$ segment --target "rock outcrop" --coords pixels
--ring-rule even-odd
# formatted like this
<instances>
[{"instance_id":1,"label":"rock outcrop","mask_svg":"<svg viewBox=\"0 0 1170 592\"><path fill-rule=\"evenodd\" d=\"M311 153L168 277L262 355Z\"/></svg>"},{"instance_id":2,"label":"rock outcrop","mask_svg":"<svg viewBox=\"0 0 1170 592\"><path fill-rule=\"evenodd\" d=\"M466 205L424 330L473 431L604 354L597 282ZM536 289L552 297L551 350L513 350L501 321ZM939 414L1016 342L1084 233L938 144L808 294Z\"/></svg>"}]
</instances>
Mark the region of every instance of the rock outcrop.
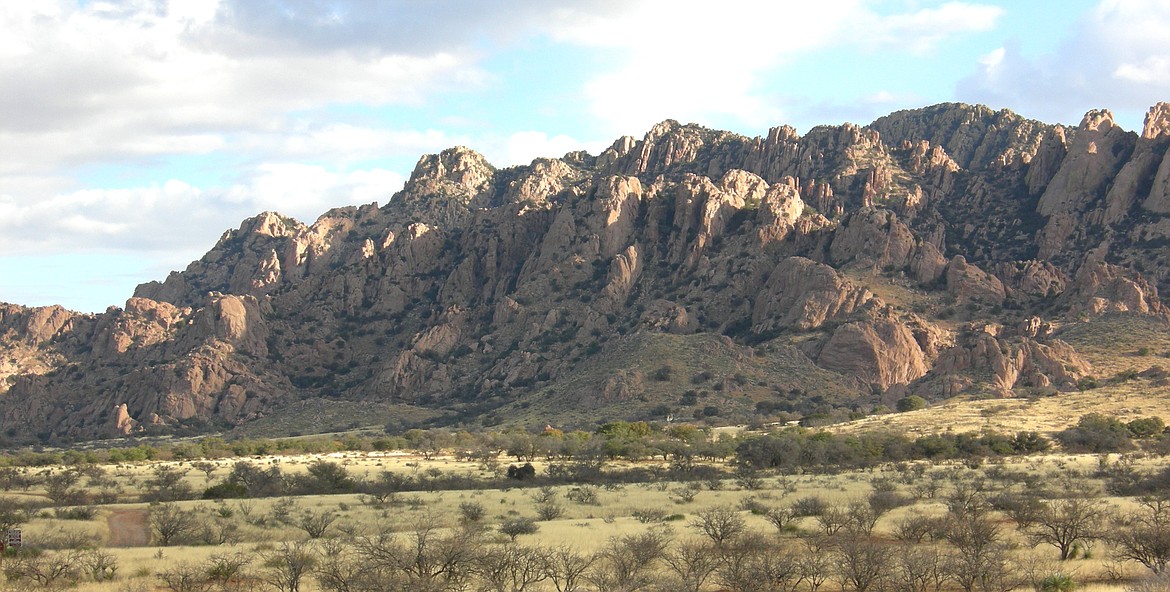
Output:
<instances>
[{"instance_id":1,"label":"rock outcrop","mask_svg":"<svg viewBox=\"0 0 1170 592\"><path fill-rule=\"evenodd\" d=\"M874 297L868 289L851 282L829 266L799 257L791 257L780 262L771 273L756 299L752 312L752 330L757 333L763 333L783 327L791 327L797 330L807 330L819 327L829 320L847 317Z\"/></svg>"},{"instance_id":2,"label":"rock outcrop","mask_svg":"<svg viewBox=\"0 0 1170 592\"><path fill-rule=\"evenodd\" d=\"M928 374L910 387L913 391L933 399L954 396L974 387L976 391L985 389L996 396L1010 396L1015 388L1074 390L1079 379L1089 374L1091 367L1066 342L1049 338L1038 319L1030 319L1012 335L1005 334L1001 326L978 323L966 327L961 333L956 344L941 354Z\"/></svg>"},{"instance_id":3,"label":"rock outcrop","mask_svg":"<svg viewBox=\"0 0 1170 592\"><path fill-rule=\"evenodd\" d=\"M472 149L457 147L421 157L404 188L385 203L334 208L308 224L269 211L245 220L183 271L140 286L124 307L84 316L55 307L0 306L0 428L42 440L191 431L238 426L312 398L345 399L394 412L498 422L512 416L620 418L663 412L677 417L726 408L727 419L747 420L779 395L793 412L823 407L869 408L907 391L934 397L1069 389L1090 370L1055 329L1112 315L1169 316L1159 294L1170 282L1170 106L1152 107L1141 135L1118 128L1108 110L1090 111L1077 127L1050 125L980 106L947 104L889 114L868 125L819 126L802 135L782 125L755 139L667 119L640 138L622 137L596 157L582 151L499 170Z\"/></svg>"}]
</instances>

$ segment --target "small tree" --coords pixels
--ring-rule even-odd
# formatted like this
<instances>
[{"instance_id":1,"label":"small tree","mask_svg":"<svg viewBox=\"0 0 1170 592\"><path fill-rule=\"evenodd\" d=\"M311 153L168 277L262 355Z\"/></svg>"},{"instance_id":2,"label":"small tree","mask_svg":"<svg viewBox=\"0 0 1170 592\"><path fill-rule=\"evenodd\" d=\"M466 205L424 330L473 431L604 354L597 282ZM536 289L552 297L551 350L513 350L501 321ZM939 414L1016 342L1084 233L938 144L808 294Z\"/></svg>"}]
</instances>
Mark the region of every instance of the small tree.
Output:
<instances>
[{"instance_id":1,"label":"small tree","mask_svg":"<svg viewBox=\"0 0 1170 592\"><path fill-rule=\"evenodd\" d=\"M151 477L144 482L146 490L142 497L144 501L153 502L168 502L192 498L192 488L184 479L187 473L186 469L181 470L177 467L159 464L154 466Z\"/></svg>"},{"instance_id":2,"label":"small tree","mask_svg":"<svg viewBox=\"0 0 1170 592\"><path fill-rule=\"evenodd\" d=\"M565 507L554 499L551 499L537 504L537 515L541 521L549 521L558 519L565 513Z\"/></svg>"},{"instance_id":3,"label":"small tree","mask_svg":"<svg viewBox=\"0 0 1170 592\"><path fill-rule=\"evenodd\" d=\"M898 412L909 412L924 409L926 406L926 401L922 397L915 395L910 395L899 399L896 403L896 408Z\"/></svg>"},{"instance_id":4,"label":"small tree","mask_svg":"<svg viewBox=\"0 0 1170 592\"><path fill-rule=\"evenodd\" d=\"M1156 575L1165 574L1170 563L1170 499L1165 498L1145 497L1139 500L1141 510L1120 516L1109 538L1114 545L1116 555L1121 559L1135 561L1149 569Z\"/></svg>"},{"instance_id":5,"label":"small tree","mask_svg":"<svg viewBox=\"0 0 1170 592\"><path fill-rule=\"evenodd\" d=\"M881 588L881 581L886 577L890 567L890 549L884 545L876 545L866 537L853 533L846 533L833 538L833 553L837 567L836 575L843 589L858 592Z\"/></svg>"},{"instance_id":6,"label":"small tree","mask_svg":"<svg viewBox=\"0 0 1170 592\"><path fill-rule=\"evenodd\" d=\"M966 498L967 504L952 504L945 526L945 538L955 549L946 567L949 577L965 592L1006 592L1015 588L1019 583L1015 567L1009 559L1008 546L1004 541L1001 529L988 515L983 504L974 501L978 498ZM954 502L961 501L953 497Z\"/></svg>"},{"instance_id":7,"label":"small tree","mask_svg":"<svg viewBox=\"0 0 1170 592\"><path fill-rule=\"evenodd\" d=\"M543 550L516 545L508 545L487 550L476 557L474 570L487 585L487 589L496 592L522 592L531 586L548 578L548 571L547 567L548 553Z\"/></svg>"},{"instance_id":8,"label":"small tree","mask_svg":"<svg viewBox=\"0 0 1170 592\"><path fill-rule=\"evenodd\" d=\"M252 558L242 553L234 554L215 554L208 558L203 567L208 580L214 583L223 590L229 590L231 584L243 578L246 566L251 562Z\"/></svg>"},{"instance_id":9,"label":"small tree","mask_svg":"<svg viewBox=\"0 0 1170 592\"><path fill-rule=\"evenodd\" d=\"M263 556L265 569L263 573L264 580L280 592L299 592L304 577L309 573L316 563L316 556L308 546L300 542L283 542L279 547Z\"/></svg>"},{"instance_id":10,"label":"small tree","mask_svg":"<svg viewBox=\"0 0 1170 592\"><path fill-rule=\"evenodd\" d=\"M182 510L178 505L172 502L167 503L155 503L150 506L150 525L154 544L162 546L169 546L176 543L191 532L197 523L195 512Z\"/></svg>"},{"instance_id":11,"label":"small tree","mask_svg":"<svg viewBox=\"0 0 1170 592\"><path fill-rule=\"evenodd\" d=\"M337 514L330 510L324 510L320 512L306 511L300 518L296 525L307 533L310 539L317 539L322 537L333 523L338 519Z\"/></svg>"},{"instance_id":12,"label":"small tree","mask_svg":"<svg viewBox=\"0 0 1170 592\"><path fill-rule=\"evenodd\" d=\"M196 461L191 463L191 467L205 474L205 483L210 483L213 475L217 468L217 464L207 461Z\"/></svg>"},{"instance_id":13,"label":"small tree","mask_svg":"<svg viewBox=\"0 0 1170 592\"><path fill-rule=\"evenodd\" d=\"M9 583L33 583L38 590L49 590L74 584L81 579L82 555L79 551L63 552L40 552L29 549L20 551L11 556L5 556L2 572Z\"/></svg>"},{"instance_id":14,"label":"small tree","mask_svg":"<svg viewBox=\"0 0 1170 592\"><path fill-rule=\"evenodd\" d=\"M663 560L675 578L673 589L688 592L699 592L707 581L719 566L719 553L708 544L700 540L688 540L680 543L664 554Z\"/></svg>"},{"instance_id":15,"label":"small tree","mask_svg":"<svg viewBox=\"0 0 1170 592\"><path fill-rule=\"evenodd\" d=\"M509 465L505 475L510 479L523 480L534 478L536 473L535 468L528 462L521 466Z\"/></svg>"},{"instance_id":16,"label":"small tree","mask_svg":"<svg viewBox=\"0 0 1170 592\"><path fill-rule=\"evenodd\" d=\"M689 525L711 540L717 547L721 547L743 534L746 529L746 523L736 510L728 506L716 506L699 512Z\"/></svg>"},{"instance_id":17,"label":"small tree","mask_svg":"<svg viewBox=\"0 0 1170 592\"><path fill-rule=\"evenodd\" d=\"M330 494L351 492L355 489L356 483L343 466L335 462L320 460L316 460L309 465L305 475L298 477L297 482L304 491L314 494Z\"/></svg>"},{"instance_id":18,"label":"small tree","mask_svg":"<svg viewBox=\"0 0 1170 592\"><path fill-rule=\"evenodd\" d=\"M6 532L11 529L17 528L27 520L27 511L17 498L5 496L0 496L0 532Z\"/></svg>"},{"instance_id":19,"label":"small tree","mask_svg":"<svg viewBox=\"0 0 1170 592\"><path fill-rule=\"evenodd\" d=\"M474 523L480 522L486 514L486 509L482 504L472 501L468 501L460 503L461 520L465 522Z\"/></svg>"},{"instance_id":20,"label":"small tree","mask_svg":"<svg viewBox=\"0 0 1170 592\"><path fill-rule=\"evenodd\" d=\"M409 480L407 476L388 471L381 471L376 478L363 484L362 488L374 501L374 505L384 505L394 500L395 496L400 492L404 490L408 484Z\"/></svg>"},{"instance_id":21,"label":"small tree","mask_svg":"<svg viewBox=\"0 0 1170 592\"><path fill-rule=\"evenodd\" d=\"M635 590L643 587L653 580L653 566L663 557L669 542L668 534L658 530L652 530L638 535L630 535L610 538L606 546L599 553L589 578L600 590Z\"/></svg>"},{"instance_id":22,"label":"small tree","mask_svg":"<svg viewBox=\"0 0 1170 592\"><path fill-rule=\"evenodd\" d=\"M889 576L894 589L906 592L939 592L944 586L946 578L945 573L945 557L937 547L904 544L894 554Z\"/></svg>"},{"instance_id":23,"label":"small tree","mask_svg":"<svg viewBox=\"0 0 1170 592\"><path fill-rule=\"evenodd\" d=\"M581 588L585 574L597 558L593 556L586 556L567 546L559 546L550 551L547 558L546 567L549 578L558 592L578 592Z\"/></svg>"},{"instance_id":24,"label":"small tree","mask_svg":"<svg viewBox=\"0 0 1170 592\"><path fill-rule=\"evenodd\" d=\"M82 474L74 469L70 469L54 473L45 478L44 483L47 497L57 506L79 505L87 502L84 490L74 487L81 478Z\"/></svg>"},{"instance_id":25,"label":"small tree","mask_svg":"<svg viewBox=\"0 0 1170 592\"><path fill-rule=\"evenodd\" d=\"M206 592L212 589L215 583L210 579L204 566L187 562L181 562L157 574L158 578L166 589L172 592Z\"/></svg>"},{"instance_id":26,"label":"small tree","mask_svg":"<svg viewBox=\"0 0 1170 592\"><path fill-rule=\"evenodd\" d=\"M777 528L778 532L783 532L791 526L796 518L794 510L790 507L786 506L779 506L768 508L765 513L765 518Z\"/></svg>"},{"instance_id":27,"label":"small tree","mask_svg":"<svg viewBox=\"0 0 1170 592\"><path fill-rule=\"evenodd\" d=\"M499 526L499 532L509 536L511 542L515 542L516 538L521 535L533 534L539 530L539 526L530 518L520 517L507 520Z\"/></svg>"},{"instance_id":28,"label":"small tree","mask_svg":"<svg viewBox=\"0 0 1170 592\"><path fill-rule=\"evenodd\" d=\"M1052 545L1059 550L1061 561L1070 559L1076 545L1093 540L1100 536L1100 529L1105 513L1102 500L1079 496L1049 502L1030 532L1035 542Z\"/></svg>"}]
</instances>

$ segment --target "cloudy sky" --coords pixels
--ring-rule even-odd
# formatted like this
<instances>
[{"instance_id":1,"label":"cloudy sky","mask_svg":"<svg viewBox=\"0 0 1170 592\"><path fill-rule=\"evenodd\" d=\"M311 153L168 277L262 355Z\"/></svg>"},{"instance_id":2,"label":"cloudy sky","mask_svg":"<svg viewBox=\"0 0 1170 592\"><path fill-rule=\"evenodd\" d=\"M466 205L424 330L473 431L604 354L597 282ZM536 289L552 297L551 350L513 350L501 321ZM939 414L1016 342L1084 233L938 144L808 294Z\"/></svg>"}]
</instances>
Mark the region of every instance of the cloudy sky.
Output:
<instances>
[{"instance_id":1,"label":"cloudy sky","mask_svg":"<svg viewBox=\"0 0 1170 592\"><path fill-rule=\"evenodd\" d=\"M670 118L757 136L783 122L803 133L816 124L867 123L889 111L949 101L986 104L1052 123L1076 124L1089 108L1109 107L1124 128L1139 131L1148 106L1170 98L1170 3L1160 0L820 0L816 2L766 0L130 0L120 1L41 0L0 3L0 301L97 311L123 303L139 282L162 278L202 255L224 230L263 210L275 210L309 222L332 206L388 201L421 155L459 144L474 147L500 167L583 148L595 153L622 135L642 136L654 122Z\"/></svg>"}]
</instances>

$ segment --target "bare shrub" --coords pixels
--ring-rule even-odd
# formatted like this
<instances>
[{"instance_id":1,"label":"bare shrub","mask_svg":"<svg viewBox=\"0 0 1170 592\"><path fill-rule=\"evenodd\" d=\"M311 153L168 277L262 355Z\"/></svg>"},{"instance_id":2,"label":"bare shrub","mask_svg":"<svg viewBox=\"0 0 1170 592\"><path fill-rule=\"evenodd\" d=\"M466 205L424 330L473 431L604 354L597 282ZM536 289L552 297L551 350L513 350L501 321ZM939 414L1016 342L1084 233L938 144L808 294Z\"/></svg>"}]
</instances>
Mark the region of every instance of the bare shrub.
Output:
<instances>
[{"instance_id":1,"label":"bare shrub","mask_svg":"<svg viewBox=\"0 0 1170 592\"><path fill-rule=\"evenodd\" d=\"M280 592L300 592L302 582L316 563L317 559L316 554L306 544L299 542L283 542L275 549L262 555L264 568L261 575L265 582Z\"/></svg>"},{"instance_id":2,"label":"bare shrub","mask_svg":"<svg viewBox=\"0 0 1170 592\"><path fill-rule=\"evenodd\" d=\"M472 501L462 502L459 505L461 518L464 522L477 523L481 521L486 514L486 508L480 503Z\"/></svg>"},{"instance_id":3,"label":"bare shrub","mask_svg":"<svg viewBox=\"0 0 1170 592\"><path fill-rule=\"evenodd\" d=\"M548 579L548 553L540 549L518 545L506 545L486 550L474 559L474 570L485 585L484 589L496 592L522 592L532 585Z\"/></svg>"},{"instance_id":4,"label":"bare shrub","mask_svg":"<svg viewBox=\"0 0 1170 592\"><path fill-rule=\"evenodd\" d=\"M338 518L337 514L330 510L324 510L320 512L307 511L301 515L299 519L296 523L297 527L306 532L310 539L318 539L324 536L325 534Z\"/></svg>"},{"instance_id":5,"label":"bare shrub","mask_svg":"<svg viewBox=\"0 0 1170 592\"><path fill-rule=\"evenodd\" d=\"M35 549L23 549L13 555L5 558L3 566L3 572L8 583L20 585L31 584L35 589L46 590L60 589L74 585L82 578L84 564L81 551L55 552L45 552Z\"/></svg>"},{"instance_id":6,"label":"bare shrub","mask_svg":"<svg viewBox=\"0 0 1170 592\"><path fill-rule=\"evenodd\" d=\"M663 559L673 577L671 588L685 592L697 592L702 589L704 585L719 565L719 556L709 544L699 540L688 540L680 543L664 554Z\"/></svg>"},{"instance_id":7,"label":"bare shrub","mask_svg":"<svg viewBox=\"0 0 1170 592\"><path fill-rule=\"evenodd\" d=\"M669 535L661 530L652 530L641 534L610 538L606 546L598 554L597 559L589 573L589 580L601 590L634 590L645 586L652 582L655 576L653 568L663 557L669 542Z\"/></svg>"},{"instance_id":8,"label":"bare shrub","mask_svg":"<svg viewBox=\"0 0 1170 592\"><path fill-rule=\"evenodd\" d=\"M162 546L168 546L180 543L192 533L197 523L197 518L194 511L183 510L176 504L172 502L166 503L155 503L150 506L150 524L153 543Z\"/></svg>"},{"instance_id":9,"label":"bare shrub","mask_svg":"<svg viewBox=\"0 0 1170 592\"><path fill-rule=\"evenodd\" d=\"M209 592L215 584L207 576L206 571L203 566L186 562L181 562L157 574L158 579L165 588L172 592Z\"/></svg>"},{"instance_id":10,"label":"bare shrub","mask_svg":"<svg viewBox=\"0 0 1170 592\"><path fill-rule=\"evenodd\" d=\"M743 534L746 529L746 523L743 517L735 510L728 506L716 506L699 512L689 525L703 535L710 539L715 546L722 547Z\"/></svg>"},{"instance_id":11,"label":"bare shrub","mask_svg":"<svg viewBox=\"0 0 1170 592\"><path fill-rule=\"evenodd\" d=\"M578 592L585 580L585 575L597 558L593 556L586 556L567 546L559 546L552 549L548 554L546 567L549 578L558 592Z\"/></svg>"},{"instance_id":12,"label":"bare shrub","mask_svg":"<svg viewBox=\"0 0 1170 592\"><path fill-rule=\"evenodd\" d=\"M664 521L667 515L666 511L656 508L643 508L632 511L631 515L638 521L644 524Z\"/></svg>"}]
</instances>

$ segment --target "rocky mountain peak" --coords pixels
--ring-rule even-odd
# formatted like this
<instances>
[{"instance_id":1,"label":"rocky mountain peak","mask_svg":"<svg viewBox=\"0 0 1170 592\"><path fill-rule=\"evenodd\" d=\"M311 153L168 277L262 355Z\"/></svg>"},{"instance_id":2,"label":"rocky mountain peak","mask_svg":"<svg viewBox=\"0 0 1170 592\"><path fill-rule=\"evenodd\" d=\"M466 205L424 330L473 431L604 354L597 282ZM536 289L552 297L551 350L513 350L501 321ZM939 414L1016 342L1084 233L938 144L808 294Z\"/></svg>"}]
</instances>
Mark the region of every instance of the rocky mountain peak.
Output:
<instances>
[{"instance_id":1,"label":"rocky mountain peak","mask_svg":"<svg viewBox=\"0 0 1170 592\"><path fill-rule=\"evenodd\" d=\"M1081 130L1107 132L1114 126L1114 120L1112 112L1107 109L1095 109L1087 112L1078 127Z\"/></svg>"},{"instance_id":2,"label":"rocky mountain peak","mask_svg":"<svg viewBox=\"0 0 1170 592\"><path fill-rule=\"evenodd\" d=\"M454 197L465 197L467 202L473 197L489 190L495 175L495 169L484 156L469 148L462 146L457 146L442 151L438 154L425 155L419 159L407 183L407 188L415 188L438 185L446 185L456 189Z\"/></svg>"},{"instance_id":3,"label":"rocky mountain peak","mask_svg":"<svg viewBox=\"0 0 1170 592\"><path fill-rule=\"evenodd\" d=\"M232 236L260 235L270 237L285 237L293 235L304 228L303 224L292 218L273 211L266 211L243 222L237 231L232 232Z\"/></svg>"},{"instance_id":4,"label":"rocky mountain peak","mask_svg":"<svg viewBox=\"0 0 1170 592\"><path fill-rule=\"evenodd\" d=\"M1170 135L1170 103L1164 102L1159 102L1150 108L1145 118L1142 135L1143 138L1151 140Z\"/></svg>"},{"instance_id":5,"label":"rocky mountain peak","mask_svg":"<svg viewBox=\"0 0 1170 592\"><path fill-rule=\"evenodd\" d=\"M1114 125L1108 110L1091 111L1078 128L1063 128L976 105L946 104L893 113L866 125L817 126L802 137L786 125L755 138L666 119L640 138L622 137L596 157L580 152L498 170L473 150L460 146L420 158L405 188L386 203L333 208L309 226L271 211L247 219L185 270L140 286L125 306L100 315L0 306L0 385L0 433L18 425L38 435L80 437L239 425L312 399L343 399L385 411L464 421L570 417L647 419L665 407L675 416L725 408L727 420L749 421L762 401L811 412L820 405L869 410L901 393L1013 395L1019 389L1069 390L1091 369L1060 336L1069 327L1121 314L1155 322L1170 315L1161 298L1170 283L1164 247L1170 239L1170 106L1151 108L1143 139ZM686 391L706 393L698 410L678 396Z\"/></svg>"}]
</instances>

